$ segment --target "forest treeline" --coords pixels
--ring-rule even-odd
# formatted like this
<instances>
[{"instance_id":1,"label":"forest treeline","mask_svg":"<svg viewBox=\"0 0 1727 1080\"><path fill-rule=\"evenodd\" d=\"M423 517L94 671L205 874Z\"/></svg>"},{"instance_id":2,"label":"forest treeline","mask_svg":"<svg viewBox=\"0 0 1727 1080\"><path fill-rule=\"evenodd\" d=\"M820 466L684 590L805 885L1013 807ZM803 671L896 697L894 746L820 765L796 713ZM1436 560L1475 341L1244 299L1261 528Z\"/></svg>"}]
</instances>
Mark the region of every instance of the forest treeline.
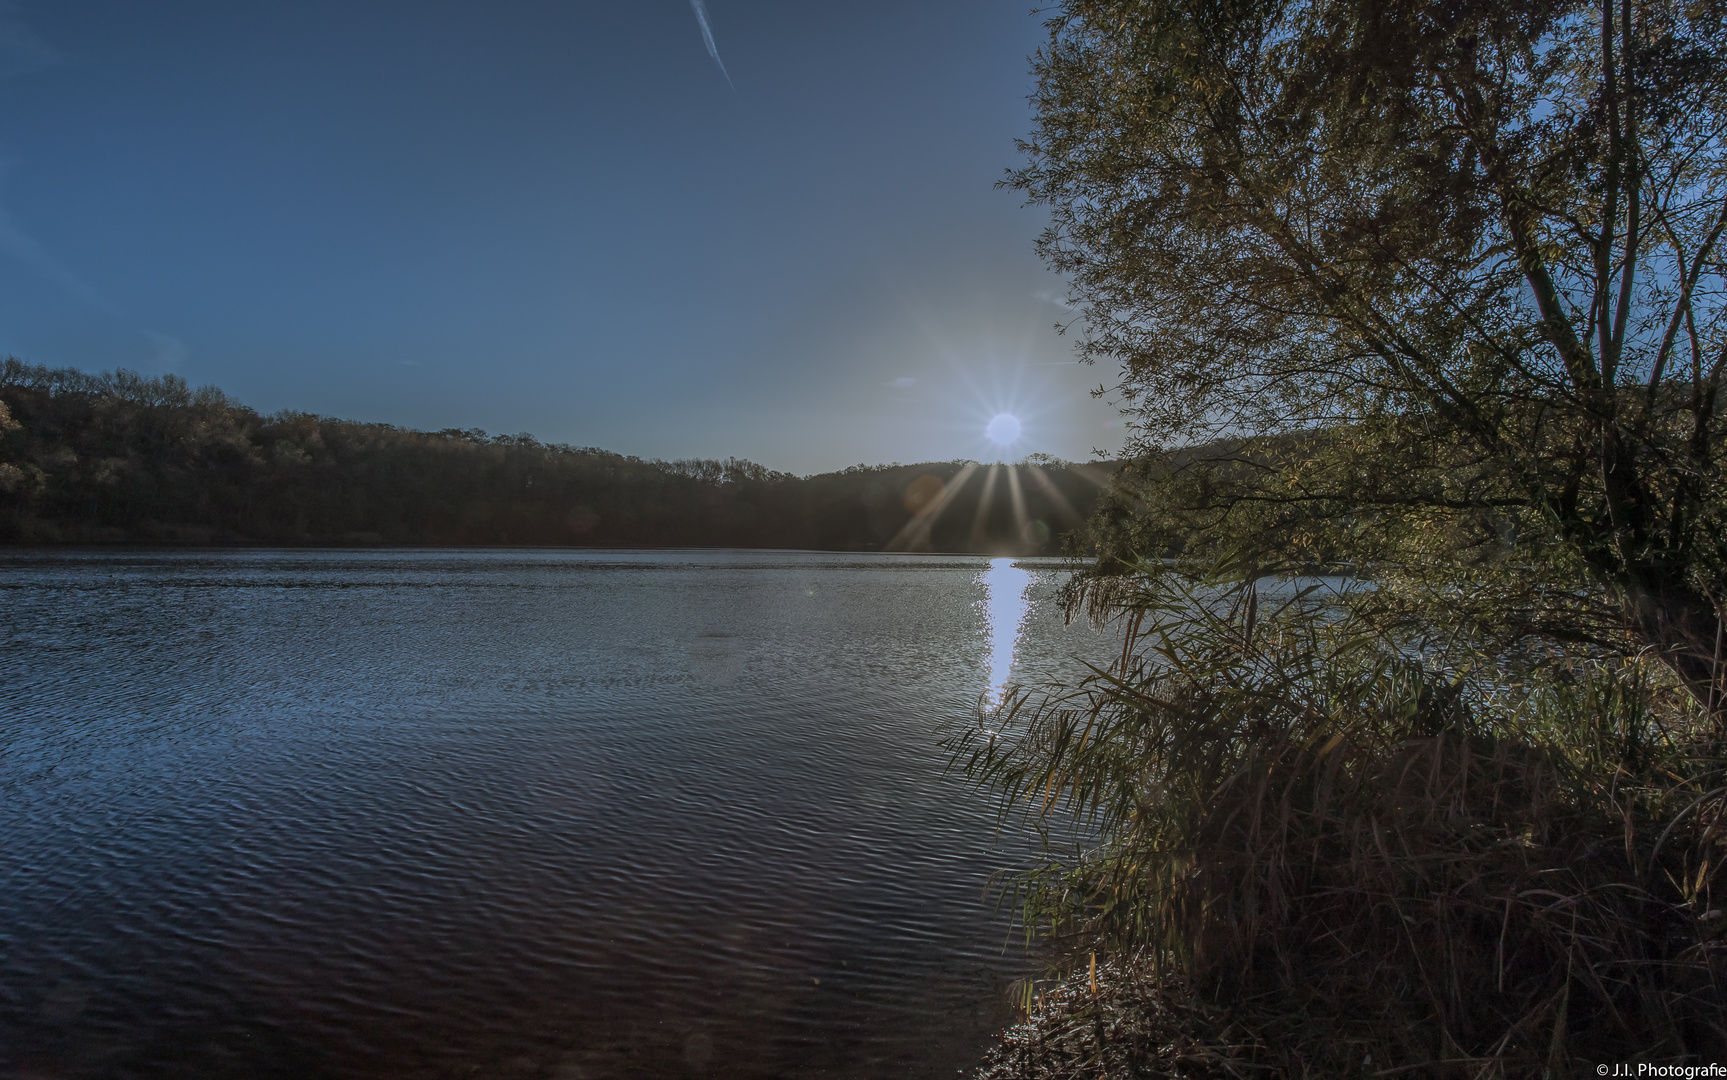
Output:
<instances>
[{"instance_id":1,"label":"forest treeline","mask_svg":"<svg viewBox=\"0 0 1727 1080\"><path fill-rule=\"evenodd\" d=\"M0 542L19 544L94 543L490 545L638 547L697 546L1009 553L1059 553L1062 537L1088 518L1114 467L1039 459L1008 468L957 462L856 467L802 478L738 459L661 461L471 429L430 432L291 412L262 415L211 387L194 389L178 376L147 377L123 370L98 375L7 360L0 364Z\"/></svg>"}]
</instances>

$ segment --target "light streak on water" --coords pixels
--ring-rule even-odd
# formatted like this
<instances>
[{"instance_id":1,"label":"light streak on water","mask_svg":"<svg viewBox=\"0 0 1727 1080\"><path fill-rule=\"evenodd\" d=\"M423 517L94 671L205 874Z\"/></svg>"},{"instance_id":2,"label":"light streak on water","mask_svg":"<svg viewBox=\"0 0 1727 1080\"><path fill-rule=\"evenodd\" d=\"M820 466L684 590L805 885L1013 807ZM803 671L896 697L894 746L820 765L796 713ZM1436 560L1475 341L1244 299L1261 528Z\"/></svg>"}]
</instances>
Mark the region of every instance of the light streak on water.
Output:
<instances>
[{"instance_id":1,"label":"light streak on water","mask_svg":"<svg viewBox=\"0 0 1727 1080\"><path fill-rule=\"evenodd\" d=\"M986 704L992 707L1001 704L1010 678L1015 651L1028 605L1027 593L1032 582L1032 574L1017 566L1011 558L993 558L983 578L987 593L986 610L991 643L989 656L990 674L989 689L985 697Z\"/></svg>"}]
</instances>

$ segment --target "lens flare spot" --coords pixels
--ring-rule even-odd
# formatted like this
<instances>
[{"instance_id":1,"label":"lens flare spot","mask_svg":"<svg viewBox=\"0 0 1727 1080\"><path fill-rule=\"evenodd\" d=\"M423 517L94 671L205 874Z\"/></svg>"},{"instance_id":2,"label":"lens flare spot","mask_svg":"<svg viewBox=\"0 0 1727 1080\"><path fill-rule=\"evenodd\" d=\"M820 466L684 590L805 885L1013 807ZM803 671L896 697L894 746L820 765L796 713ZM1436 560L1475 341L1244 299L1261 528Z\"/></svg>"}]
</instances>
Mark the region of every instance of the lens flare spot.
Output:
<instances>
[{"instance_id":1,"label":"lens flare spot","mask_svg":"<svg viewBox=\"0 0 1727 1080\"><path fill-rule=\"evenodd\" d=\"M945 486L939 477L927 473L914 479L908 484L903 497L903 504L907 510L915 514L921 514L935 505L941 498L945 490Z\"/></svg>"},{"instance_id":2,"label":"lens flare spot","mask_svg":"<svg viewBox=\"0 0 1727 1080\"><path fill-rule=\"evenodd\" d=\"M1005 446L1018 441L1022 432L1022 425L1019 418L1009 413L999 413L986 424L985 433L989 439L999 445Z\"/></svg>"}]
</instances>

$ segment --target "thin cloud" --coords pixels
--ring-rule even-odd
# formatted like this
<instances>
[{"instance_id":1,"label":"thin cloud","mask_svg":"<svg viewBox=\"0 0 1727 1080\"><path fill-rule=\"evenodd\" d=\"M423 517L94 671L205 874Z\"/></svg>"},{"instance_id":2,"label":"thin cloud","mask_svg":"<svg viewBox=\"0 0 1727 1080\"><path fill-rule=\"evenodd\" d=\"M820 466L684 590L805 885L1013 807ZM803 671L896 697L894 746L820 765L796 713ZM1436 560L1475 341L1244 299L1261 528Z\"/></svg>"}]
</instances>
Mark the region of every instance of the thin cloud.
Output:
<instances>
[{"instance_id":1,"label":"thin cloud","mask_svg":"<svg viewBox=\"0 0 1727 1080\"><path fill-rule=\"evenodd\" d=\"M1033 293L1035 299L1057 306L1069 311L1080 312L1081 308L1071 303L1067 296L1050 289L1039 289Z\"/></svg>"},{"instance_id":2,"label":"thin cloud","mask_svg":"<svg viewBox=\"0 0 1727 1080\"><path fill-rule=\"evenodd\" d=\"M705 0L690 0L691 7L698 21L704 42L709 55L720 69L728 84L735 92L735 86L732 82L720 56L713 36L706 7Z\"/></svg>"},{"instance_id":3,"label":"thin cloud","mask_svg":"<svg viewBox=\"0 0 1727 1080\"><path fill-rule=\"evenodd\" d=\"M901 376L892 380L889 385L895 389L902 390L906 390L916 384L917 378Z\"/></svg>"}]
</instances>

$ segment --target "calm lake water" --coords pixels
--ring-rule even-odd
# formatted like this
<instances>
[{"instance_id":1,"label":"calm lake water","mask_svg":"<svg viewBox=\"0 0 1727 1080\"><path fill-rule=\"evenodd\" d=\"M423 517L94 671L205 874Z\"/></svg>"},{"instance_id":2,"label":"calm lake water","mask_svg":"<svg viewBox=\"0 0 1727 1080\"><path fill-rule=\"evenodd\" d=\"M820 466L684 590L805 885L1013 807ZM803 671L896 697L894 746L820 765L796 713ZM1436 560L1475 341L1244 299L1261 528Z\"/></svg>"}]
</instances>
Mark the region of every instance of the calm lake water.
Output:
<instances>
[{"instance_id":1,"label":"calm lake water","mask_svg":"<svg viewBox=\"0 0 1727 1080\"><path fill-rule=\"evenodd\" d=\"M0 552L0 1077L950 1077L972 1065L1008 1015L1006 985L1033 968L983 892L991 872L1027 857L1015 835L999 835L989 801L949 773L939 741L1003 680L1061 671L1111 651L1107 637L1063 623L1053 603L1058 564L973 558L750 552Z\"/></svg>"}]
</instances>

